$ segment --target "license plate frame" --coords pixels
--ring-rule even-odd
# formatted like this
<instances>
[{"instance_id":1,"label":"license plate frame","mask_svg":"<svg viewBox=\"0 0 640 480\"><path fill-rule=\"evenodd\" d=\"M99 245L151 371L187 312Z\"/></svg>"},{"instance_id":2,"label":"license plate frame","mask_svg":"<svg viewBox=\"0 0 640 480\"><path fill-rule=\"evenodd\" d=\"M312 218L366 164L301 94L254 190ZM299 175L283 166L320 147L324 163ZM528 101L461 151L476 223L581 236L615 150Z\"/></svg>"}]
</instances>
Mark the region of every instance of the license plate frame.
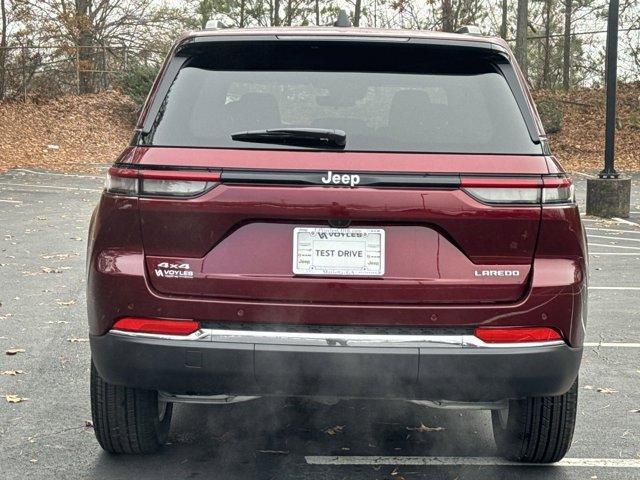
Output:
<instances>
[{"instance_id":1,"label":"license plate frame","mask_svg":"<svg viewBox=\"0 0 640 480\"><path fill-rule=\"evenodd\" d=\"M293 232L293 271L294 275L315 276L360 277L382 277L385 272L385 230L381 228L342 228L320 227L294 227Z\"/></svg>"}]
</instances>

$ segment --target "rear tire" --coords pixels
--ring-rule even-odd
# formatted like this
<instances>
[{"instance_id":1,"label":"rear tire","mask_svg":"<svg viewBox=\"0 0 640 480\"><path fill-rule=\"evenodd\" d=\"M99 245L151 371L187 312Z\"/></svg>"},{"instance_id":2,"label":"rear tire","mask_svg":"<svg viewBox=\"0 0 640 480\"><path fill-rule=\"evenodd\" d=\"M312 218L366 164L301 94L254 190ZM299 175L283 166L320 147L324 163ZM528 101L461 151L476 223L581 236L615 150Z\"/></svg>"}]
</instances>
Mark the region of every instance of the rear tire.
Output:
<instances>
[{"instance_id":1,"label":"rear tire","mask_svg":"<svg viewBox=\"0 0 640 480\"><path fill-rule=\"evenodd\" d=\"M559 396L537 397L510 401L508 409L492 411L492 420L494 436L498 449L499 454L513 461L532 463L550 463L558 461L564 457L571 445L576 418L576 410L578 394L578 379L567 393Z\"/></svg>"},{"instance_id":2,"label":"rear tire","mask_svg":"<svg viewBox=\"0 0 640 480\"><path fill-rule=\"evenodd\" d=\"M105 382L99 374L92 362L91 367L91 398L92 418L96 437L101 447L106 451L112 453L138 454L153 453L166 442L172 415L172 403L159 402L158 392L115 385Z\"/></svg>"}]
</instances>

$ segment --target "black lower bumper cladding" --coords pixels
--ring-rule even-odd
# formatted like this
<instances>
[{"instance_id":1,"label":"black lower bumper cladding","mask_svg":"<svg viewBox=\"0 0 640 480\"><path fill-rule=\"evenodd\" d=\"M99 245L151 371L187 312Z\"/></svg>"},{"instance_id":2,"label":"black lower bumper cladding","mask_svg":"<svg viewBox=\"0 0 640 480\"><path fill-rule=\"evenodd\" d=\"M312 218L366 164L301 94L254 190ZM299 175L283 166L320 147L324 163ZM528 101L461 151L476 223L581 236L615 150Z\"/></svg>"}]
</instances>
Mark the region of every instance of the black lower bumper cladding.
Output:
<instances>
[{"instance_id":1,"label":"black lower bumper cladding","mask_svg":"<svg viewBox=\"0 0 640 480\"><path fill-rule=\"evenodd\" d=\"M395 347L305 346L249 343L199 342L127 336L109 333L102 336L91 336L92 359L101 376L111 383L178 394L281 395L324 395L354 397L465 401L492 401L533 396L561 395L570 388L577 376L582 354L582 348L572 348L565 344L545 346L530 346L498 348L435 347L431 348Z\"/></svg>"}]
</instances>

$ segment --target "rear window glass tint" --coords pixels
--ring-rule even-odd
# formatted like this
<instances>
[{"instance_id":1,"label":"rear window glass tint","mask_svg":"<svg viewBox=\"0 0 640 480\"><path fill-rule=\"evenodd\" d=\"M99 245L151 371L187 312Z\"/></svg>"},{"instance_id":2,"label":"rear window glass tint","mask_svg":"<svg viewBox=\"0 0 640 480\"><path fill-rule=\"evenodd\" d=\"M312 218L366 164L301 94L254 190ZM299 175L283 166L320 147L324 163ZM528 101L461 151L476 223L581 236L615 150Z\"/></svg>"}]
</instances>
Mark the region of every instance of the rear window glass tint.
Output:
<instances>
[{"instance_id":1,"label":"rear window glass tint","mask_svg":"<svg viewBox=\"0 0 640 480\"><path fill-rule=\"evenodd\" d=\"M382 151L539 154L542 150L530 138L524 120L508 84L491 61L452 50L446 56L442 49L371 45L349 66L343 57L345 53L335 46L285 46L280 48L276 45L262 50L246 47L236 52L222 52L215 48L195 56L180 70L164 101L147 142L154 145L232 148L292 148L279 145L238 142L231 139L232 133L250 130L293 127L343 129L347 135L346 151ZM256 56L248 57L246 49L252 50Z\"/></svg>"}]
</instances>

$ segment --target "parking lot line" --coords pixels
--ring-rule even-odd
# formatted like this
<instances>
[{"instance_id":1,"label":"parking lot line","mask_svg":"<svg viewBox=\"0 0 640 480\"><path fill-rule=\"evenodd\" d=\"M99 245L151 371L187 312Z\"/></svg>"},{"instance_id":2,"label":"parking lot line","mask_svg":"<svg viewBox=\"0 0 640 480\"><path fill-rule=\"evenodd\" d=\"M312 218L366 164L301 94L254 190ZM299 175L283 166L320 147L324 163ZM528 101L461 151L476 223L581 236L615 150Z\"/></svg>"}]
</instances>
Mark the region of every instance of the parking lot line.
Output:
<instances>
[{"instance_id":1,"label":"parking lot line","mask_svg":"<svg viewBox=\"0 0 640 480\"><path fill-rule=\"evenodd\" d=\"M616 217L612 217L612 219L620 223L621 223L634 226L640 226L640 224L635 222L630 221Z\"/></svg>"},{"instance_id":2,"label":"parking lot line","mask_svg":"<svg viewBox=\"0 0 640 480\"><path fill-rule=\"evenodd\" d=\"M611 222L612 220L616 223L628 224L629 225L638 227L640 224L632 222L622 219L616 217L616 218L609 219L601 218L587 218L584 216L582 216L586 214L581 214L581 221L586 222Z\"/></svg>"},{"instance_id":3,"label":"parking lot line","mask_svg":"<svg viewBox=\"0 0 640 480\"><path fill-rule=\"evenodd\" d=\"M596 238L614 240L627 241L631 241L640 242L640 238L627 238L617 235L619 236L614 236L598 235L590 234L589 233L588 238Z\"/></svg>"},{"instance_id":4,"label":"parking lot line","mask_svg":"<svg viewBox=\"0 0 640 480\"><path fill-rule=\"evenodd\" d=\"M105 176L88 175L68 173L50 172L41 172L27 169L23 168L18 168L16 169L12 169L12 171L17 172L24 172L32 174L50 176L62 176L69 177L82 178L103 179Z\"/></svg>"},{"instance_id":5,"label":"parking lot line","mask_svg":"<svg viewBox=\"0 0 640 480\"><path fill-rule=\"evenodd\" d=\"M24 202L21 201L13 200L8 200L0 199L0 202L16 204L20 204Z\"/></svg>"},{"instance_id":6,"label":"parking lot line","mask_svg":"<svg viewBox=\"0 0 640 480\"><path fill-rule=\"evenodd\" d=\"M305 456L306 464L315 465L381 465L398 466L402 465L421 466L531 466L547 468L566 467L594 467L617 468L640 468L640 459L602 458L566 458L554 464L515 463L504 459L492 457L447 457L427 456L423 457L415 456Z\"/></svg>"},{"instance_id":7,"label":"parking lot line","mask_svg":"<svg viewBox=\"0 0 640 480\"><path fill-rule=\"evenodd\" d=\"M619 286L621 287L609 286L590 286L589 289L592 290L640 290L640 287L636 287L630 286L632 287L627 287Z\"/></svg>"},{"instance_id":8,"label":"parking lot line","mask_svg":"<svg viewBox=\"0 0 640 480\"><path fill-rule=\"evenodd\" d=\"M640 256L640 254L638 253L628 253L610 252L589 252L589 255L609 255L628 256Z\"/></svg>"},{"instance_id":9,"label":"parking lot line","mask_svg":"<svg viewBox=\"0 0 640 480\"><path fill-rule=\"evenodd\" d=\"M640 247L636 247L617 245L600 244L594 243L589 243L589 246L594 246L612 248L630 249L635 250L640 250Z\"/></svg>"},{"instance_id":10,"label":"parking lot line","mask_svg":"<svg viewBox=\"0 0 640 480\"><path fill-rule=\"evenodd\" d=\"M624 348L640 348L640 343L635 343L613 342L585 342L582 346L589 347L603 347Z\"/></svg>"},{"instance_id":11,"label":"parking lot line","mask_svg":"<svg viewBox=\"0 0 640 480\"><path fill-rule=\"evenodd\" d=\"M589 227L585 227L586 230L602 231L607 232L619 233L623 233L640 234L640 230L629 230L615 229L609 228ZM614 238L616 237L611 237Z\"/></svg>"},{"instance_id":12,"label":"parking lot line","mask_svg":"<svg viewBox=\"0 0 640 480\"><path fill-rule=\"evenodd\" d=\"M59 190L68 191L82 191L99 192L103 189L92 189L76 187L67 187L48 185L28 184L18 183L4 182L0 182L0 186L20 187L22 188L27 187L42 188Z\"/></svg>"}]
</instances>

